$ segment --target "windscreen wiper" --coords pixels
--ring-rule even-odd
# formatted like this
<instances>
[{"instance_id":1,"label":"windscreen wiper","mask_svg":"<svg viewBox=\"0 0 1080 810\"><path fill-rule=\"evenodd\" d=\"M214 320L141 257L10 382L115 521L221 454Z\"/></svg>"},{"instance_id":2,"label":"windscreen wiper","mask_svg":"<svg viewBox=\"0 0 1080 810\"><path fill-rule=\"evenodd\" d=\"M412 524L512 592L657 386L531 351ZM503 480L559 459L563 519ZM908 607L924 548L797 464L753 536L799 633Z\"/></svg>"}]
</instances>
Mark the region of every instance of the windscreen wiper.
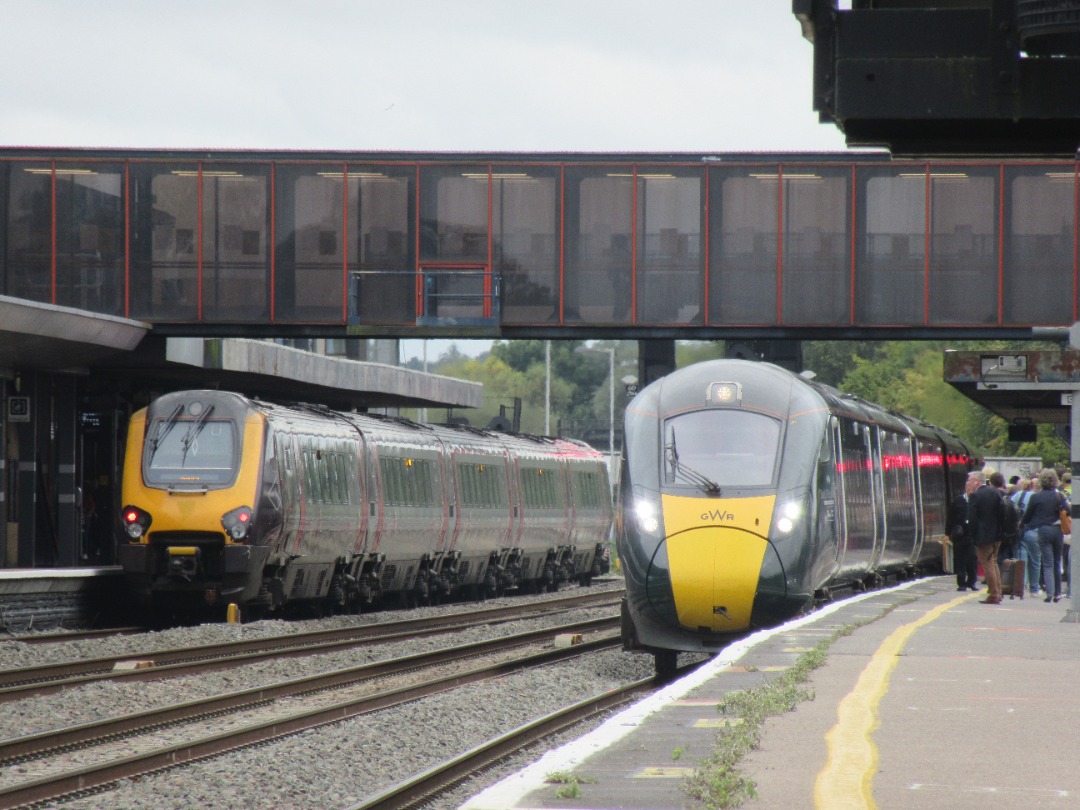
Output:
<instances>
[{"instance_id":1,"label":"windscreen wiper","mask_svg":"<svg viewBox=\"0 0 1080 810\"><path fill-rule=\"evenodd\" d=\"M158 422L154 437L150 442L151 450L150 456L152 457L162 442L175 425L184 408L184 404L178 404L165 422Z\"/></svg>"},{"instance_id":2,"label":"windscreen wiper","mask_svg":"<svg viewBox=\"0 0 1080 810\"><path fill-rule=\"evenodd\" d=\"M680 462L676 444L674 431L672 431L672 439L670 444L666 445L665 449L668 455L668 459L674 478L680 478L691 483L710 496L721 496L721 487L702 473Z\"/></svg>"},{"instance_id":3,"label":"windscreen wiper","mask_svg":"<svg viewBox=\"0 0 1080 810\"><path fill-rule=\"evenodd\" d=\"M182 449L181 467L183 467L186 460L186 456L189 449L205 425L206 421L214 410L214 405L210 405L191 425L181 441Z\"/></svg>"},{"instance_id":4,"label":"windscreen wiper","mask_svg":"<svg viewBox=\"0 0 1080 810\"><path fill-rule=\"evenodd\" d=\"M676 477L680 477L696 486L706 494L713 496L721 496L721 489L719 485L703 474L683 464L679 464L675 470Z\"/></svg>"}]
</instances>

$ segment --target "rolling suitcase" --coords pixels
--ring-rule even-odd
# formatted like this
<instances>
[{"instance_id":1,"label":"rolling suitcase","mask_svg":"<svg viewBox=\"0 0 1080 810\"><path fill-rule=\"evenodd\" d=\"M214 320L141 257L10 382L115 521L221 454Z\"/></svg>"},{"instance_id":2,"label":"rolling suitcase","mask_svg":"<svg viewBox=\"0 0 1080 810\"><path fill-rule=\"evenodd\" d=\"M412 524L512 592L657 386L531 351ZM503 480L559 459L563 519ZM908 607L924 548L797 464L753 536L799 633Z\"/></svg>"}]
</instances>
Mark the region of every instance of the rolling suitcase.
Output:
<instances>
[{"instance_id":1,"label":"rolling suitcase","mask_svg":"<svg viewBox=\"0 0 1080 810\"><path fill-rule=\"evenodd\" d=\"M1002 591L1003 595L1007 593L1010 599L1019 598L1024 599L1026 588L1026 560L1008 559L1003 561L1001 573Z\"/></svg>"}]
</instances>

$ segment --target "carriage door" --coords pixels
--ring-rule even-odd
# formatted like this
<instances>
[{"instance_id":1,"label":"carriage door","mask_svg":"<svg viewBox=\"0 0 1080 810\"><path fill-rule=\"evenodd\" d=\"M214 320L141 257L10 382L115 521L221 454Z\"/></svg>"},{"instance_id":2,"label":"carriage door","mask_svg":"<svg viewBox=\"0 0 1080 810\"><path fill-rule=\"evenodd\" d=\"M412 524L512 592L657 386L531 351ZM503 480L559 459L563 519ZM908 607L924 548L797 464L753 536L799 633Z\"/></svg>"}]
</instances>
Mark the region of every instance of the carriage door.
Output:
<instances>
[{"instance_id":1,"label":"carriage door","mask_svg":"<svg viewBox=\"0 0 1080 810\"><path fill-rule=\"evenodd\" d=\"M282 491L282 509L284 517L283 534L281 544L281 548L295 550L299 547L302 513L306 506L303 501L297 466L297 450L291 436L287 434L275 432L274 439Z\"/></svg>"},{"instance_id":2,"label":"carriage door","mask_svg":"<svg viewBox=\"0 0 1080 810\"><path fill-rule=\"evenodd\" d=\"M821 546L823 560L832 560L828 574L835 574L842 567L846 546L846 532L843 515L843 480L840 474L840 427L834 416L823 439L819 454L816 487L817 513L816 535Z\"/></svg>"},{"instance_id":3,"label":"carriage door","mask_svg":"<svg viewBox=\"0 0 1080 810\"><path fill-rule=\"evenodd\" d=\"M871 562L871 568L876 568L882 559L887 533L887 524L885 504L882 449L880 429L864 426L868 446L871 454L872 488L874 511L874 550Z\"/></svg>"}]
</instances>

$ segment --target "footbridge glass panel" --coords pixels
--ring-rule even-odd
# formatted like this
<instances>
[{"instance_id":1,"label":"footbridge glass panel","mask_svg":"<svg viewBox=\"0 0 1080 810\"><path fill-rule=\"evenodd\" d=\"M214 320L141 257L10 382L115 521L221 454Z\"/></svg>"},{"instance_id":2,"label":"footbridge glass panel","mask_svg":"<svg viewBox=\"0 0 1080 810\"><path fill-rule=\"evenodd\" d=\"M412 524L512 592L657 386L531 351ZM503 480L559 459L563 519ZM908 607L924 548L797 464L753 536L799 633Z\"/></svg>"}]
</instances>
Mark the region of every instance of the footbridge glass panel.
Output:
<instances>
[{"instance_id":1,"label":"footbridge glass panel","mask_svg":"<svg viewBox=\"0 0 1080 810\"><path fill-rule=\"evenodd\" d=\"M894 161L883 155L518 154L248 153L0 148L0 294L168 325L170 333L202 334L224 326L277 325L320 331L327 337L370 334L451 334L467 324L476 336L541 335L547 326L640 334L649 328L701 337L746 327L768 330L993 329L1070 325L1078 318L1078 174L1075 160Z\"/></svg>"}]
</instances>

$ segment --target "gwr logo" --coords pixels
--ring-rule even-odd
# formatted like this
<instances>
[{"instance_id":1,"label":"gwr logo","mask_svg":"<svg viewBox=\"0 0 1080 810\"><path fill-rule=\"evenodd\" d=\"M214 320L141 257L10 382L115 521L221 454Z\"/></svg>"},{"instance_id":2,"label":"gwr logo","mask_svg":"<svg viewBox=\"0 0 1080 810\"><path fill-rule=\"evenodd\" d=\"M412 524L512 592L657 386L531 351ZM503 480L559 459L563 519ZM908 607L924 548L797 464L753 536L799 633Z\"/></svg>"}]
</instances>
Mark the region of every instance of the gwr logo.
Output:
<instances>
[{"instance_id":1,"label":"gwr logo","mask_svg":"<svg viewBox=\"0 0 1080 810\"><path fill-rule=\"evenodd\" d=\"M731 513L726 512L720 509L707 512L701 514L700 518L702 522L719 522L734 521L736 517Z\"/></svg>"}]
</instances>

